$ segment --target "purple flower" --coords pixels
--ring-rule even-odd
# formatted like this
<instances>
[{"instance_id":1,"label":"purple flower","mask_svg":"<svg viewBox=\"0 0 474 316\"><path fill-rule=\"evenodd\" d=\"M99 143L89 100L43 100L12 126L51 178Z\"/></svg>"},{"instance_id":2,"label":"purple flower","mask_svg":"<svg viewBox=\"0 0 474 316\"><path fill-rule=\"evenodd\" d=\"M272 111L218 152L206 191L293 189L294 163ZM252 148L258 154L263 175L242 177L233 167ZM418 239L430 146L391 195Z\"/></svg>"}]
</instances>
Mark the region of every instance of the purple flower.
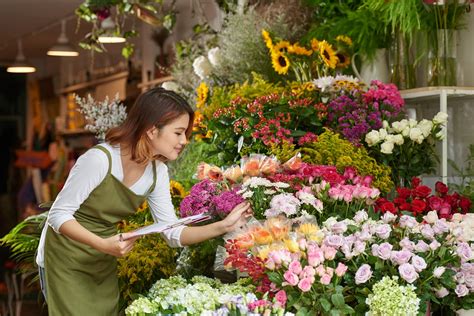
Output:
<instances>
[{"instance_id":1,"label":"purple flower","mask_svg":"<svg viewBox=\"0 0 474 316\"><path fill-rule=\"evenodd\" d=\"M466 243L459 243L456 250L457 255L461 258L461 262L466 262L472 259L473 257L473 253L471 247Z\"/></svg>"},{"instance_id":2,"label":"purple flower","mask_svg":"<svg viewBox=\"0 0 474 316\"><path fill-rule=\"evenodd\" d=\"M392 251L391 259L394 264L401 265L409 262L409 261L413 254L410 251L406 250L403 250L399 251Z\"/></svg>"},{"instance_id":3,"label":"purple flower","mask_svg":"<svg viewBox=\"0 0 474 316\"><path fill-rule=\"evenodd\" d=\"M386 224L381 224L375 227L375 233L379 238L383 239L387 239L390 235L391 231L391 229L390 225Z\"/></svg>"},{"instance_id":4,"label":"purple flower","mask_svg":"<svg viewBox=\"0 0 474 316\"><path fill-rule=\"evenodd\" d=\"M414 267L414 266L408 263L403 263L405 264L400 265L398 269L400 275L403 279L409 283L413 283L419 276Z\"/></svg>"},{"instance_id":5,"label":"purple flower","mask_svg":"<svg viewBox=\"0 0 474 316\"><path fill-rule=\"evenodd\" d=\"M225 191L219 195L212 197L212 201L215 207L217 213L223 217L227 216L233 209L236 206L246 200L240 195L236 193L240 190L237 188L232 189L234 190L229 191Z\"/></svg>"},{"instance_id":6,"label":"purple flower","mask_svg":"<svg viewBox=\"0 0 474 316\"><path fill-rule=\"evenodd\" d=\"M449 291L444 287L437 289L435 293L436 297L441 298L445 297L445 296L449 295Z\"/></svg>"},{"instance_id":7,"label":"purple flower","mask_svg":"<svg viewBox=\"0 0 474 316\"><path fill-rule=\"evenodd\" d=\"M411 260L412 264L416 271L416 272L420 272L425 269L426 269L427 265L426 261L421 257L416 255L414 255Z\"/></svg>"},{"instance_id":8,"label":"purple flower","mask_svg":"<svg viewBox=\"0 0 474 316\"><path fill-rule=\"evenodd\" d=\"M390 259L393 246L391 244L387 243L383 243L379 245L376 244L372 245L372 254L384 260L386 260Z\"/></svg>"},{"instance_id":9,"label":"purple flower","mask_svg":"<svg viewBox=\"0 0 474 316\"><path fill-rule=\"evenodd\" d=\"M467 295L468 293L469 295L469 290L466 285L462 284L458 284L456 287L455 292L458 297L462 297Z\"/></svg>"},{"instance_id":10,"label":"purple flower","mask_svg":"<svg viewBox=\"0 0 474 316\"><path fill-rule=\"evenodd\" d=\"M366 264L363 264L357 271L355 275L355 283L358 284L362 284L366 282L370 279L372 275L372 271L370 265Z\"/></svg>"}]
</instances>

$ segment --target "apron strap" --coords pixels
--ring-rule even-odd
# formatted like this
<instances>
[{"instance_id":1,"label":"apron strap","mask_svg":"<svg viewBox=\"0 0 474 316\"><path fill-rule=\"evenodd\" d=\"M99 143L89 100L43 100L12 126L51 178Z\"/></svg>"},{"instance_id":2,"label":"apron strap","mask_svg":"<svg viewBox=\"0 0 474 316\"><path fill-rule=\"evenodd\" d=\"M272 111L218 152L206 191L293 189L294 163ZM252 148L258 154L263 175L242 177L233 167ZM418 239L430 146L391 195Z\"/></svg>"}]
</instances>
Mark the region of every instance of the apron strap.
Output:
<instances>
[{"instance_id":1,"label":"apron strap","mask_svg":"<svg viewBox=\"0 0 474 316\"><path fill-rule=\"evenodd\" d=\"M152 161L153 177L153 182L151 186L147 192L146 195L148 195L154 190L156 183L157 176L156 169L156 161L154 160Z\"/></svg>"},{"instance_id":2,"label":"apron strap","mask_svg":"<svg viewBox=\"0 0 474 316\"><path fill-rule=\"evenodd\" d=\"M98 149L102 151L107 155L109 164L108 168L108 172L106 173L110 174L111 172L112 160L110 152L104 147L101 145L97 145L92 148L94 148Z\"/></svg>"}]
</instances>

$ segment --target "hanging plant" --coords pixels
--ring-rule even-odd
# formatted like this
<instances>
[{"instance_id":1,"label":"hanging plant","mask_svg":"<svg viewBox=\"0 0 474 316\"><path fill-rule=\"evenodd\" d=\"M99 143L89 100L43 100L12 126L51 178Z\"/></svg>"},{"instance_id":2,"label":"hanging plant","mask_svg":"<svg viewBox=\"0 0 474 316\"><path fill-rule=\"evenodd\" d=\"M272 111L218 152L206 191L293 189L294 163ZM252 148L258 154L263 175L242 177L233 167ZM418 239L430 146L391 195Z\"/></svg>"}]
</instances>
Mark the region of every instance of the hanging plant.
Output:
<instances>
[{"instance_id":1,"label":"hanging plant","mask_svg":"<svg viewBox=\"0 0 474 316\"><path fill-rule=\"evenodd\" d=\"M93 50L100 53L106 51L104 43L100 38L113 36L117 38L122 38L126 44L122 50L122 54L125 58L129 58L134 52L134 45L127 40L138 35L135 23L137 18L155 27L164 27L170 31L174 26L176 18L176 13L174 9L175 0L169 4L165 5L163 0L86 0L77 8L75 12L79 19L92 24L92 29L79 44L83 48L89 50ZM132 23L127 23L128 18Z\"/></svg>"}]
</instances>

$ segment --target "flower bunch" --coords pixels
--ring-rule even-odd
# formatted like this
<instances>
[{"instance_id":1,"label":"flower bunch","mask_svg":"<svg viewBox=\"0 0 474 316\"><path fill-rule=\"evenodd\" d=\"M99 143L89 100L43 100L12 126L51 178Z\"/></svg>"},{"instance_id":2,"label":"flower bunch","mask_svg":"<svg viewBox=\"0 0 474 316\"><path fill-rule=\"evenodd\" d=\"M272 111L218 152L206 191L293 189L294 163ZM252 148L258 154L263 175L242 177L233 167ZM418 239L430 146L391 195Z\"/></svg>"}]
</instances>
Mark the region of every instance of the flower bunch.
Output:
<instances>
[{"instance_id":1,"label":"flower bunch","mask_svg":"<svg viewBox=\"0 0 474 316\"><path fill-rule=\"evenodd\" d=\"M366 300L369 310L368 315L372 316L393 315L401 315L414 316L418 315L419 306L420 300L415 293L413 285L401 286L398 282L399 278L395 276L393 277L384 277L372 287L373 294L370 294Z\"/></svg>"},{"instance_id":2,"label":"flower bunch","mask_svg":"<svg viewBox=\"0 0 474 316\"><path fill-rule=\"evenodd\" d=\"M229 307L244 310L249 310L249 306L257 301L257 297L252 292L254 288L252 285L246 285L244 280L230 285L223 284L219 281L215 279L211 279L201 276L193 277L189 283L180 276L174 276L167 279L162 279L156 282L151 288L147 296L136 299L125 310L126 315L160 314L185 315L227 315L216 311L229 311Z\"/></svg>"},{"instance_id":3,"label":"flower bunch","mask_svg":"<svg viewBox=\"0 0 474 316\"><path fill-rule=\"evenodd\" d=\"M315 38L311 39L309 47L306 47L297 42L292 44L285 40L280 40L274 43L268 31L262 29L262 36L269 52L274 70L281 75L286 75L291 68L298 82L310 82L312 78L324 76L334 72L336 68L342 69L347 68L350 64L350 50L352 46L352 41L349 37L341 35L336 37L334 46L325 40L320 41Z\"/></svg>"},{"instance_id":4,"label":"flower bunch","mask_svg":"<svg viewBox=\"0 0 474 316\"><path fill-rule=\"evenodd\" d=\"M412 177L432 172L435 166L435 162L434 141L441 140L444 136L444 129L447 123L447 113L439 112L431 121L426 119L418 121L411 119L406 119L390 123L384 121L383 127L377 130L373 130L366 134L365 139L370 155L376 159L392 168L392 178L396 185L408 184Z\"/></svg>"},{"instance_id":5,"label":"flower bunch","mask_svg":"<svg viewBox=\"0 0 474 316\"><path fill-rule=\"evenodd\" d=\"M225 183L216 183L206 179L193 186L190 191L190 194L181 201L180 208L180 216L185 217L204 213L208 213L220 217L225 217L237 205L244 201L244 198L237 193L238 187L233 188L229 190Z\"/></svg>"},{"instance_id":6,"label":"flower bunch","mask_svg":"<svg viewBox=\"0 0 474 316\"><path fill-rule=\"evenodd\" d=\"M106 132L111 128L118 126L126 119L126 107L122 104L117 93L114 99L111 103L107 95L103 102L97 102L89 95L85 98L80 98L77 94L75 97L76 101L79 106L79 112L83 114L88 123L85 127L85 129L95 133L99 140L104 140Z\"/></svg>"},{"instance_id":7,"label":"flower bunch","mask_svg":"<svg viewBox=\"0 0 474 316\"><path fill-rule=\"evenodd\" d=\"M459 213L465 214L470 211L472 201L468 198L457 193L449 194L449 190L448 186L441 182L436 182L434 195L432 189L427 186L421 184L421 179L414 177L411 182L411 187L400 187L396 188L397 194L392 201L385 198L379 198L376 202L375 210L383 213L388 212L395 214L406 213L410 213L414 216L424 215L431 211L435 211L440 218L445 218L450 219L454 214Z\"/></svg>"},{"instance_id":8,"label":"flower bunch","mask_svg":"<svg viewBox=\"0 0 474 316\"><path fill-rule=\"evenodd\" d=\"M347 139L355 144L360 143L368 132L372 130L381 128L383 120L392 121L400 115L404 106L404 102L398 90L394 84L385 84L379 81L374 80L367 91L355 89L346 94L340 94L328 103L328 126L339 132ZM320 85L317 79L315 83Z\"/></svg>"},{"instance_id":9,"label":"flower bunch","mask_svg":"<svg viewBox=\"0 0 474 316\"><path fill-rule=\"evenodd\" d=\"M412 285L411 289L416 295L410 298L420 298L420 311L426 310L426 302L431 301L435 305L449 305L454 311L461 306L469 307L472 302L470 293L474 292L474 255L472 243L464 239L463 229L473 230L461 225L463 215L458 214L453 220L439 219L435 212L431 212L421 221L405 215L399 217L391 213L385 213L380 220L370 219L368 213L362 210L357 212L353 218L340 220L330 218L324 222L322 227L318 227L313 220L306 217L289 220L282 218L268 220L258 225L251 223L241 232L230 239L234 247L240 247L241 256L246 258L247 264L255 263L260 271L260 278L253 281L266 280L261 274L266 274L271 282L270 287L275 292L283 289L288 297L287 310L294 311L303 308L317 314L328 314L334 308L348 313L353 309L366 312L370 307L375 309L380 295L379 288L373 286L387 276L399 278L399 285ZM373 292L372 300L366 302L367 294ZM316 295L318 300L310 299ZM229 265L234 264L231 258Z\"/></svg>"}]
</instances>

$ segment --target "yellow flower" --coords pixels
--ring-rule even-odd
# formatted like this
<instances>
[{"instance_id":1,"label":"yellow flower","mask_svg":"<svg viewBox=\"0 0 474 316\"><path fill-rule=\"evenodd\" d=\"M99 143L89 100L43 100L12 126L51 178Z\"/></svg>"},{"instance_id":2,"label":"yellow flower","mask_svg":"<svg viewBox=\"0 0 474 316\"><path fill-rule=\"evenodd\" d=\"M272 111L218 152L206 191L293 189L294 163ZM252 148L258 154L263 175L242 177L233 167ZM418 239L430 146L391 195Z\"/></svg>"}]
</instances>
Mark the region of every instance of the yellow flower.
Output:
<instances>
[{"instance_id":1,"label":"yellow flower","mask_svg":"<svg viewBox=\"0 0 474 316\"><path fill-rule=\"evenodd\" d=\"M319 51L319 42L316 38L312 38L310 42L312 50L315 52Z\"/></svg>"},{"instance_id":2,"label":"yellow flower","mask_svg":"<svg viewBox=\"0 0 474 316\"><path fill-rule=\"evenodd\" d=\"M262 29L262 36L268 49L272 50L273 49L273 45L272 40L269 34L269 32L264 29Z\"/></svg>"},{"instance_id":3,"label":"yellow flower","mask_svg":"<svg viewBox=\"0 0 474 316\"><path fill-rule=\"evenodd\" d=\"M323 41L319 42L319 52L321 57L324 62L329 68L334 69L338 63L338 59L332 47L327 41L323 40Z\"/></svg>"},{"instance_id":4,"label":"yellow flower","mask_svg":"<svg viewBox=\"0 0 474 316\"><path fill-rule=\"evenodd\" d=\"M275 52L284 53L288 52L288 50L291 45L288 41L279 41L272 49L272 53Z\"/></svg>"},{"instance_id":5,"label":"yellow flower","mask_svg":"<svg viewBox=\"0 0 474 316\"><path fill-rule=\"evenodd\" d=\"M170 193L172 197L179 197L183 198L186 196L186 192L183 186L179 182L172 180L170 180Z\"/></svg>"},{"instance_id":6,"label":"yellow flower","mask_svg":"<svg viewBox=\"0 0 474 316\"><path fill-rule=\"evenodd\" d=\"M350 47L351 47L353 43L352 42L351 38L345 35L338 35L336 38L336 40L342 42L346 44Z\"/></svg>"},{"instance_id":7,"label":"yellow flower","mask_svg":"<svg viewBox=\"0 0 474 316\"><path fill-rule=\"evenodd\" d=\"M299 251L299 246L297 242L293 240L289 239L285 239L284 241L285 245L289 251L294 253Z\"/></svg>"},{"instance_id":8,"label":"yellow flower","mask_svg":"<svg viewBox=\"0 0 474 316\"><path fill-rule=\"evenodd\" d=\"M297 229L297 232L305 236L308 236L316 234L316 231L317 233L319 229L317 225L310 223L303 223L305 224L301 224Z\"/></svg>"},{"instance_id":9,"label":"yellow flower","mask_svg":"<svg viewBox=\"0 0 474 316\"><path fill-rule=\"evenodd\" d=\"M290 66L290 64L289 60L286 55L283 54L277 51L273 51L272 54L272 65L275 71L278 73L283 75L288 73L288 70Z\"/></svg>"},{"instance_id":10,"label":"yellow flower","mask_svg":"<svg viewBox=\"0 0 474 316\"><path fill-rule=\"evenodd\" d=\"M261 259L264 260L268 258L268 255L271 250L272 249L268 246L261 246L263 247L259 247L257 256Z\"/></svg>"},{"instance_id":11,"label":"yellow flower","mask_svg":"<svg viewBox=\"0 0 474 316\"><path fill-rule=\"evenodd\" d=\"M148 206L148 204L146 200L145 200L141 206L137 209L137 213L143 212L147 210Z\"/></svg>"},{"instance_id":12,"label":"yellow flower","mask_svg":"<svg viewBox=\"0 0 474 316\"><path fill-rule=\"evenodd\" d=\"M337 67L340 68L346 68L350 65L351 61L349 56L345 54L341 53L337 53L336 56L338 59Z\"/></svg>"},{"instance_id":13,"label":"yellow flower","mask_svg":"<svg viewBox=\"0 0 474 316\"><path fill-rule=\"evenodd\" d=\"M309 56L312 54L312 50L310 50L304 47L300 46L299 45L298 43L294 43L294 44L289 46L288 48L288 52L291 53L298 55L302 55Z\"/></svg>"},{"instance_id":14,"label":"yellow flower","mask_svg":"<svg viewBox=\"0 0 474 316\"><path fill-rule=\"evenodd\" d=\"M208 97L209 89L205 82L201 82L196 91L197 91L197 103L196 107L199 108L201 108L206 102Z\"/></svg>"}]
</instances>

